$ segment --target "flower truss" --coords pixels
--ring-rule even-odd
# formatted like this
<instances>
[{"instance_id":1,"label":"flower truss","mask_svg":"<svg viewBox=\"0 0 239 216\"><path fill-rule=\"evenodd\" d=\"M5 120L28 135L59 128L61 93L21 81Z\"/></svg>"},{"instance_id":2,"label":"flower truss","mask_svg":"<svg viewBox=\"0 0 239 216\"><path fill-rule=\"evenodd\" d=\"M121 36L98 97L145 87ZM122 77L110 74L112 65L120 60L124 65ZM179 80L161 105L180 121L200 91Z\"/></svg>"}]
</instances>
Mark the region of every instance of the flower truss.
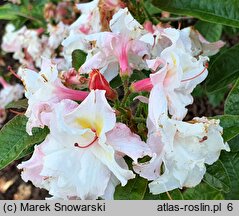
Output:
<instances>
[{"instance_id":1,"label":"flower truss","mask_svg":"<svg viewBox=\"0 0 239 216\"><path fill-rule=\"evenodd\" d=\"M26 130L29 135L34 136L31 129L48 127L50 132L42 143L36 145L32 157L18 166L24 181L31 181L35 186L47 189L54 199L114 199L114 193L117 185L125 186L129 180L135 178L136 173L149 181L150 192L157 195L177 188L194 187L200 183L206 171L206 165L210 165L219 159L221 150L230 151L228 144L224 142L222 137L223 129L219 124L219 120L195 117L190 122L183 121L188 111L186 107L193 102L192 92L198 84L205 80L208 74L208 56L213 55L225 44L221 41L209 43L193 28L176 29L172 27L153 26L149 21L143 26L132 16L125 4L118 0L95 0L88 3L78 4L77 8L82 14L71 24L61 21L55 26L48 24L47 30L49 36L44 35L42 29L32 30L23 27L16 31L13 25L7 25L6 33L3 38L2 49L6 52L14 52L14 58L24 64L18 69L18 74L25 88L25 96L28 100L28 107L25 113L27 119ZM129 106L133 98L139 99L138 104L143 105L147 108L147 114L144 118L144 135L137 130L137 118ZM20 96L15 93L14 87L7 84L1 79L4 88L0 95L1 107ZM76 50L85 51L86 58L79 68L74 68L72 52ZM53 6L48 4L44 11L48 18L54 16ZM136 80L130 78L139 72L146 71L147 76ZM124 88L116 90L112 83L117 77ZM62 44L60 55L56 56L54 52ZM61 11L65 8L59 6Z\"/></svg>"}]
</instances>

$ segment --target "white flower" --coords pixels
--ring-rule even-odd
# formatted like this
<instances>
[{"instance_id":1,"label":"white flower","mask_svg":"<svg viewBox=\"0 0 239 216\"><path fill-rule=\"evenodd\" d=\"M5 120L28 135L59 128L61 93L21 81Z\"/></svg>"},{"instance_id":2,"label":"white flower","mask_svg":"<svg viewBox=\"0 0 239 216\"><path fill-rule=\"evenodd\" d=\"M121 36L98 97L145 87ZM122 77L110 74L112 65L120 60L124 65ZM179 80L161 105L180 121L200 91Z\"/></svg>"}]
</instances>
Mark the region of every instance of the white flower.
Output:
<instances>
[{"instance_id":1,"label":"white flower","mask_svg":"<svg viewBox=\"0 0 239 216\"><path fill-rule=\"evenodd\" d=\"M54 26L50 24L48 24L47 29L50 35L48 41L48 45L53 49L57 49L64 39L68 36L69 30L69 26L64 24L64 23L61 22Z\"/></svg>"},{"instance_id":2,"label":"white flower","mask_svg":"<svg viewBox=\"0 0 239 216\"><path fill-rule=\"evenodd\" d=\"M149 114L147 122L148 130L149 130L147 142L154 154L154 155L150 162L142 165L136 165L134 169L142 176L154 181L149 184L150 191L154 194L158 194L178 188L189 187L193 187L200 183L206 171L205 163L206 164L212 165L219 157L221 150L229 150L227 143L224 144L222 136L222 129L219 125L219 120L209 120L205 117L201 118L195 118L190 122L184 122L171 119L167 116L166 100L162 99L162 92L159 86L158 88L153 88L150 94L149 103ZM159 104L163 104L160 107Z\"/></svg>"},{"instance_id":3,"label":"white flower","mask_svg":"<svg viewBox=\"0 0 239 216\"><path fill-rule=\"evenodd\" d=\"M101 32L102 31L108 30L109 26L109 20L113 15L116 12L120 9L123 5L120 0L94 0L87 3L83 3L77 4L77 8L81 11L81 15L70 27L70 33L68 37L62 42L63 48L64 46L63 52L64 56L70 68L72 59L71 55L74 50L79 49L84 51L87 53L90 51L91 47L86 39L86 35L88 35Z\"/></svg>"},{"instance_id":4,"label":"white flower","mask_svg":"<svg viewBox=\"0 0 239 216\"><path fill-rule=\"evenodd\" d=\"M4 87L4 88L0 90L0 107L3 108L10 103L10 102L19 100L23 96L24 90L23 86L19 84L12 85L8 84L8 85ZM0 78L1 79L1 76ZM1 81L0 82L1 84Z\"/></svg>"},{"instance_id":5,"label":"white flower","mask_svg":"<svg viewBox=\"0 0 239 216\"><path fill-rule=\"evenodd\" d=\"M2 85L2 89L0 91L0 124L4 122L7 116L6 113L5 108L10 102L19 100L23 96L24 90L23 86L19 85L21 84L16 84L12 85L8 84L1 76L0 79L0 84Z\"/></svg>"},{"instance_id":6,"label":"white flower","mask_svg":"<svg viewBox=\"0 0 239 216\"><path fill-rule=\"evenodd\" d=\"M19 60L20 63L30 68L34 68L35 66L40 67L41 63L41 56L43 56L47 58L50 58L52 54L53 50L48 47L47 44L48 38L44 35L41 37L38 35L42 33L42 29L33 30L29 29L27 29L25 25L20 29L16 31L14 26L12 24L8 24L6 27L6 32L4 36L3 35L2 49L6 52L14 53L12 58Z\"/></svg>"},{"instance_id":7,"label":"white flower","mask_svg":"<svg viewBox=\"0 0 239 216\"><path fill-rule=\"evenodd\" d=\"M166 48L161 49L162 43L159 38L159 43L154 46L158 47L155 51L153 55L158 55L155 59L147 60L148 65L155 73L151 74L150 76L153 86L158 85L162 85L162 90L164 93L163 97L167 98L167 104L169 112L174 119L182 120L187 113L187 109L185 107L193 102L193 97L192 99L191 93L197 84L201 83L206 77L208 73L206 63L208 59L207 57L201 57L200 55L199 60L192 56L191 45L191 41L188 34L186 32L177 30L175 29L169 28L160 33L160 35L163 39L164 42L166 37L169 42Z\"/></svg>"},{"instance_id":8,"label":"white flower","mask_svg":"<svg viewBox=\"0 0 239 216\"><path fill-rule=\"evenodd\" d=\"M129 179L134 178L134 174L129 169L123 158L124 155L129 155L136 164L138 159L146 155L150 155L151 152L145 143L125 125L116 123L116 117L114 111L107 102L104 95L105 91L99 90L91 91L87 98L78 106L70 100L64 100L57 104L52 115L50 125L50 134L45 142L38 147L43 154L39 164L35 161L36 155L28 162L24 163L18 167L23 169L23 176L25 181L30 180L34 182L39 186L48 189L50 194L56 197L66 199L76 198L85 199L94 199L101 197L112 200L116 184L117 186L120 182L124 187ZM37 175L32 176L33 166L40 170ZM40 178L40 184L38 183Z\"/></svg>"},{"instance_id":9,"label":"white flower","mask_svg":"<svg viewBox=\"0 0 239 216\"><path fill-rule=\"evenodd\" d=\"M51 60L43 58L42 63L40 74L32 70L22 67L19 70L19 74L25 87L25 95L28 100L28 107L25 115L29 118L27 124L27 131L31 136L32 132L31 131L33 127L42 127L49 124L49 116L53 109L54 109L54 105L61 101L63 99L82 100L89 94L86 92L70 89L64 86L61 81L58 77L57 65L52 62Z\"/></svg>"},{"instance_id":10,"label":"white flower","mask_svg":"<svg viewBox=\"0 0 239 216\"><path fill-rule=\"evenodd\" d=\"M99 4L99 0L93 0L92 2L86 3L77 4L77 8L81 11L81 16L71 25L71 29L75 29L82 33L88 35L86 34L92 33L99 32L101 31L100 14L98 4Z\"/></svg>"},{"instance_id":11,"label":"white flower","mask_svg":"<svg viewBox=\"0 0 239 216\"><path fill-rule=\"evenodd\" d=\"M92 46L92 50L88 54L86 62L81 66L80 71L82 73L89 73L93 69L99 69L104 75L109 82L114 77L119 73L119 69L121 75L130 75L133 69L142 70L140 69L148 68L144 60L149 54L148 44L140 40L141 36L147 31L144 31L142 26L135 20L129 12L127 8L123 8L125 9L121 9L115 14L110 22L110 28L112 32L103 32L90 35L86 37L86 38Z\"/></svg>"}]
</instances>

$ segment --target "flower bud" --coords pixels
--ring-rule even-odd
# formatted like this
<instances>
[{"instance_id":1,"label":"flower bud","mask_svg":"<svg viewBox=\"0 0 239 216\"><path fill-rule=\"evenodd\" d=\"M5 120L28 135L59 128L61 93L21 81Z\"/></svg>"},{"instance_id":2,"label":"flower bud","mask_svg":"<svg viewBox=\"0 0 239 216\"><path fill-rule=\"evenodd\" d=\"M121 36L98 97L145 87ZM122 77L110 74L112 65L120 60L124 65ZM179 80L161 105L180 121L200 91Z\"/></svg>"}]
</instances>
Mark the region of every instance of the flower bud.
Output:
<instances>
[{"instance_id":1,"label":"flower bud","mask_svg":"<svg viewBox=\"0 0 239 216\"><path fill-rule=\"evenodd\" d=\"M93 69L91 73L89 74L90 78L89 83L89 88L90 90L94 90L98 89L101 90L105 90L106 92L106 97L111 100L115 100L117 97L117 92L111 88L108 82L105 78L100 72L98 69Z\"/></svg>"},{"instance_id":2,"label":"flower bud","mask_svg":"<svg viewBox=\"0 0 239 216\"><path fill-rule=\"evenodd\" d=\"M151 82L151 79L150 78L146 78L144 79L131 84L130 89L133 92L140 92L145 91L150 92L153 86Z\"/></svg>"}]
</instances>

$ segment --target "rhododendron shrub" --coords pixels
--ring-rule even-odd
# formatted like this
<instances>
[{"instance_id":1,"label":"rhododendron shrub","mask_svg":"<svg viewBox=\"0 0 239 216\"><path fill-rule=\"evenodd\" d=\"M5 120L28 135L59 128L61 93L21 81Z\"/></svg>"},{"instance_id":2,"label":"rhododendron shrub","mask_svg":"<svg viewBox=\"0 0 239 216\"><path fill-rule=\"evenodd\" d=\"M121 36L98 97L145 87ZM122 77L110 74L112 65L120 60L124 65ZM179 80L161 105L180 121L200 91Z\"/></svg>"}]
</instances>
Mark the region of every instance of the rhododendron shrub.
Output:
<instances>
[{"instance_id":1,"label":"rhododendron shrub","mask_svg":"<svg viewBox=\"0 0 239 216\"><path fill-rule=\"evenodd\" d=\"M187 199L202 199L201 194L206 193L204 199L237 199L239 192L238 182L233 173L239 171L238 154L239 97L238 64L237 58L238 46L227 48L226 42L220 40L223 25L239 27L239 21L229 22L233 17L225 17L218 22L215 18L220 11L216 11L208 19L216 25L200 21L201 16L195 13L196 26L190 26L192 17L180 17L167 13L166 17L160 9L174 13L180 6L173 0L170 6L163 0L153 5L152 1L95 0L74 5L70 2L52 3L44 0L41 13L44 24L14 26L13 22L7 23L1 46L4 53L13 53L12 57L21 64L15 71L10 68L10 72L18 78L18 84L9 84L0 76L0 123L4 122L7 116L6 109L11 108L17 115L2 127L0 134L0 168L4 168L12 161L31 154L28 160L24 158L17 166L24 181L29 181L37 187L47 189L53 199L176 199L180 197ZM225 102L224 115L210 116L192 115L189 111L189 105L194 104L199 92L215 104L221 101L216 96L223 98L230 91ZM190 4L192 15L181 7L182 14L193 16L198 5ZM2 8L24 8L25 3L18 2L19 6L8 3ZM212 32L207 34L205 29L210 26ZM189 21L177 24L180 19ZM18 101L24 95L25 99Z\"/></svg>"}]
</instances>

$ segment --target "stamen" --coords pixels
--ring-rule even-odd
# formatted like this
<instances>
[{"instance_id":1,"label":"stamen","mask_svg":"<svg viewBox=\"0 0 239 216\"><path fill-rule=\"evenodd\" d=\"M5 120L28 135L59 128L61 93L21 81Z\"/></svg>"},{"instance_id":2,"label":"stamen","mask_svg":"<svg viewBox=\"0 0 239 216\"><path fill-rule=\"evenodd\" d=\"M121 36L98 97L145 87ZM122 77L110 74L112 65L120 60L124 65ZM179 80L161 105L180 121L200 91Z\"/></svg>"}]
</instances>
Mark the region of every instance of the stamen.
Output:
<instances>
[{"instance_id":1,"label":"stamen","mask_svg":"<svg viewBox=\"0 0 239 216\"><path fill-rule=\"evenodd\" d=\"M81 146L77 143L74 143L74 146L80 148L84 148L82 149L90 147L98 138L96 135L94 139L92 142L85 146Z\"/></svg>"},{"instance_id":2,"label":"stamen","mask_svg":"<svg viewBox=\"0 0 239 216\"><path fill-rule=\"evenodd\" d=\"M26 113L24 112L20 112L10 109L10 112L18 115L22 115Z\"/></svg>"},{"instance_id":3,"label":"stamen","mask_svg":"<svg viewBox=\"0 0 239 216\"><path fill-rule=\"evenodd\" d=\"M182 25L182 22L180 21L178 21L178 30L180 30Z\"/></svg>"},{"instance_id":4,"label":"stamen","mask_svg":"<svg viewBox=\"0 0 239 216\"><path fill-rule=\"evenodd\" d=\"M152 47L153 49L156 44L156 37L158 36L154 35L153 34L154 39L154 43L153 43Z\"/></svg>"},{"instance_id":5,"label":"stamen","mask_svg":"<svg viewBox=\"0 0 239 216\"><path fill-rule=\"evenodd\" d=\"M1 77L0 78L0 83L3 87L4 88L10 85Z\"/></svg>"},{"instance_id":6,"label":"stamen","mask_svg":"<svg viewBox=\"0 0 239 216\"><path fill-rule=\"evenodd\" d=\"M198 74L193 77L183 80L180 81L183 82L184 82L192 80L198 77L204 73L207 69L208 67L208 63L206 63L204 69Z\"/></svg>"},{"instance_id":7,"label":"stamen","mask_svg":"<svg viewBox=\"0 0 239 216\"><path fill-rule=\"evenodd\" d=\"M200 140L198 141L201 143L207 140L208 138L209 137L205 136Z\"/></svg>"},{"instance_id":8,"label":"stamen","mask_svg":"<svg viewBox=\"0 0 239 216\"><path fill-rule=\"evenodd\" d=\"M20 79L19 74L18 76L14 70L13 70L11 66L8 66L8 68L9 72L13 75L18 79L21 80L21 77Z\"/></svg>"}]
</instances>

